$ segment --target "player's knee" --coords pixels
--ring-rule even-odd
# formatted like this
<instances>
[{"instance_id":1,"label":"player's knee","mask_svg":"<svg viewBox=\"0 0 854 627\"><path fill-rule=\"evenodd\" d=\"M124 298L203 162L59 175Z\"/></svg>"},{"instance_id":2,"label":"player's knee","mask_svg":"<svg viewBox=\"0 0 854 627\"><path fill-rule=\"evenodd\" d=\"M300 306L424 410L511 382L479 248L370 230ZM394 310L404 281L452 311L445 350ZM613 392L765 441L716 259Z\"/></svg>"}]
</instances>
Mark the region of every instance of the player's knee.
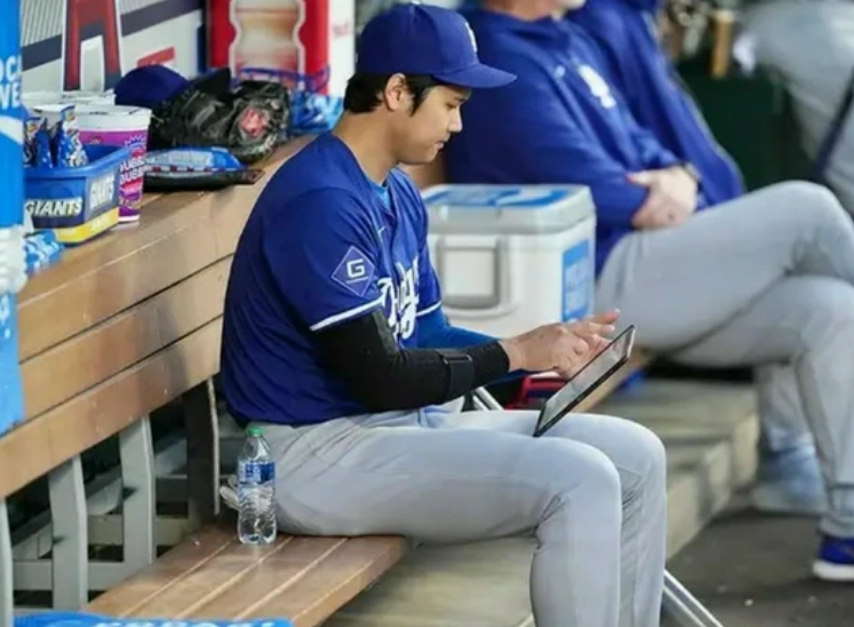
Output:
<instances>
[{"instance_id":1,"label":"player's knee","mask_svg":"<svg viewBox=\"0 0 854 627\"><path fill-rule=\"evenodd\" d=\"M541 438L537 446L537 481L542 486L546 486L553 495L568 495L590 507L595 507L597 502L607 507L621 501L621 486L619 474L613 462L601 451L591 446L574 441L560 438Z\"/></svg>"},{"instance_id":2,"label":"player's knee","mask_svg":"<svg viewBox=\"0 0 854 627\"><path fill-rule=\"evenodd\" d=\"M663 442L656 434L646 427L638 423L626 420L623 424L623 440L625 455L629 458L625 460L626 465L632 468L646 480L664 480L667 467L667 456Z\"/></svg>"}]
</instances>

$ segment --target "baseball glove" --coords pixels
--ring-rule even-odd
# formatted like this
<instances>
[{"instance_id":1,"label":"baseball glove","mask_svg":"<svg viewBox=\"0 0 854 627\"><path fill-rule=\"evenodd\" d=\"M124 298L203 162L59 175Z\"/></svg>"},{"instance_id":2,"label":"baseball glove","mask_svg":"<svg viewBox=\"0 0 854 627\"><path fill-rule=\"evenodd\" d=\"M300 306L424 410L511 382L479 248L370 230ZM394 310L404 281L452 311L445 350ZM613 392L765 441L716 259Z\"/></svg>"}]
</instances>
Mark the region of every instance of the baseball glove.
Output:
<instances>
[{"instance_id":1,"label":"baseball glove","mask_svg":"<svg viewBox=\"0 0 854 627\"><path fill-rule=\"evenodd\" d=\"M269 157L281 139L286 128L289 106L289 95L284 86L260 81L252 81L240 85L232 92L218 92L203 85L194 85L173 99L164 101L153 111L149 134L149 150L157 150L181 147L219 147L227 149L241 162L247 164L255 163Z\"/></svg>"}]
</instances>

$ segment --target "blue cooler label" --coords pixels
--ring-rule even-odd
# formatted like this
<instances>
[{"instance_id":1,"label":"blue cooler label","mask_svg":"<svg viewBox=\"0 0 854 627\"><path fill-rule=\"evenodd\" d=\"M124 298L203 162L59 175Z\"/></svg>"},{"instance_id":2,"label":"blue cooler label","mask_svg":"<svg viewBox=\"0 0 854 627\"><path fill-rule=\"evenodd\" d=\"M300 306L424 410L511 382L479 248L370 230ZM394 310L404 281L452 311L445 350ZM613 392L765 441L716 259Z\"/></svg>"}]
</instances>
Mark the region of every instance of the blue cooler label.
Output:
<instances>
[{"instance_id":1,"label":"blue cooler label","mask_svg":"<svg viewBox=\"0 0 854 627\"><path fill-rule=\"evenodd\" d=\"M563 255L562 282L562 321L567 322L582 318L590 314L592 306L591 297L593 287L592 283L594 279L591 261L591 249L590 240L586 239L564 251Z\"/></svg>"},{"instance_id":2,"label":"blue cooler label","mask_svg":"<svg viewBox=\"0 0 854 627\"><path fill-rule=\"evenodd\" d=\"M19 37L19 2L5 0L0 3L0 84L0 186L2 190L4 202L0 203L0 228L21 224L23 220L23 134L23 110L21 98L21 78L22 70Z\"/></svg>"}]
</instances>

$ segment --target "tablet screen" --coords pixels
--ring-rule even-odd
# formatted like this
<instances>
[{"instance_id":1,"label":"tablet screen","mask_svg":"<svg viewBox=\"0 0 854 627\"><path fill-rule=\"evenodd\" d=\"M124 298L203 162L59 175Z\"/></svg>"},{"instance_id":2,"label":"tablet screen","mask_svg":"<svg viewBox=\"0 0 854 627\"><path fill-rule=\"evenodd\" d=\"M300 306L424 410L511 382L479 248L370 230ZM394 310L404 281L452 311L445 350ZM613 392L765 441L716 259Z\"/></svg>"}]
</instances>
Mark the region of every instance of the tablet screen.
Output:
<instances>
[{"instance_id":1,"label":"tablet screen","mask_svg":"<svg viewBox=\"0 0 854 627\"><path fill-rule=\"evenodd\" d=\"M635 326L629 326L603 350L587 364L555 394L547 401L541 413L536 432L541 433L548 428L622 366L627 362L630 356L635 336Z\"/></svg>"}]
</instances>

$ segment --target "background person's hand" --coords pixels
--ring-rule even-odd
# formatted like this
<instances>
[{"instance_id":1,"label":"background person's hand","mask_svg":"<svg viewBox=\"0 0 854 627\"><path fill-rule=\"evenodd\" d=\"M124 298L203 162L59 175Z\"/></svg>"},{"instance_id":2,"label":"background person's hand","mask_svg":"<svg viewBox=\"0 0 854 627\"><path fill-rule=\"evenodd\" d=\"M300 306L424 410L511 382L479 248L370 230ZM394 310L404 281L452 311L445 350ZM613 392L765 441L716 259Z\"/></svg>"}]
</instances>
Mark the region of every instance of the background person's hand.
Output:
<instances>
[{"instance_id":1,"label":"background person's hand","mask_svg":"<svg viewBox=\"0 0 854 627\"><path fill-rule=\"evenodd\" d=\"M597 314L576 322L568 323L557 323L540 326L528 332L501 342L508 355L511 371L520 369L537 372L555 371L566 377L571 377L610 342L609 337L615 330L614 324L619 318L619 311L610 311Z\"/></svg>"},{"instance_id":2,"label":"background person's hand","mask_svg":"<svg viewBox=\"0 0 854 627\"><path fill-rule=\"evenodd\" d=\"M639 229L651 229L677 226L682 223L696 210L698 197L697 181L680 165L671 168L638 172L629 175L629 180L634 183L649 188L649 193L645 202L632 218L632 225Z\"/></svg>"}]
</instances>

